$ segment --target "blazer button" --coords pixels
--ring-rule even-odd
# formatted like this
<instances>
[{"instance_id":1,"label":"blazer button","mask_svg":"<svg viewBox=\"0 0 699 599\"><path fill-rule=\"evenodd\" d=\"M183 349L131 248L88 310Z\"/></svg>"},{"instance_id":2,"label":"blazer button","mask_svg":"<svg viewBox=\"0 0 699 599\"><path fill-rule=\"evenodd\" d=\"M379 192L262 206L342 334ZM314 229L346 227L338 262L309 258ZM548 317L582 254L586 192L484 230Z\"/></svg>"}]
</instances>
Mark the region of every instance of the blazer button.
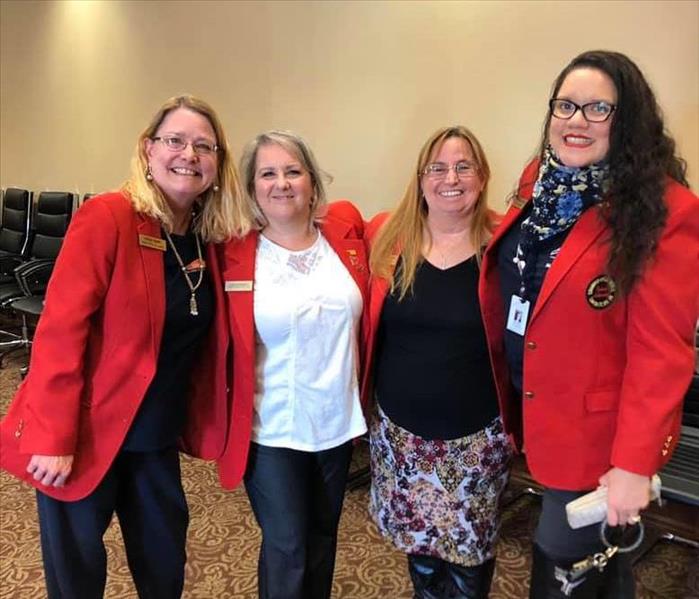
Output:
<instances>
[{"instance_id":1,"label":"blazer button","mask_svg":"<svg viewBox=\"0 0 699 599\"><path fill-rule=\"evenodd\" d=\"M525 399L532 399L535 397L535 393L531 391L526 391L524 394Z\"/></svg>"},{"instance_id":2,"label":"blazer button","mask_svg":"<svg viewBox=\"0 0 699 599\"><path fill-rule=\"evenodd\" d=\"M533 350L537 348L537 344L533 341L528 341L526 345L527 348Z\"/></svg>"}]
</instances>

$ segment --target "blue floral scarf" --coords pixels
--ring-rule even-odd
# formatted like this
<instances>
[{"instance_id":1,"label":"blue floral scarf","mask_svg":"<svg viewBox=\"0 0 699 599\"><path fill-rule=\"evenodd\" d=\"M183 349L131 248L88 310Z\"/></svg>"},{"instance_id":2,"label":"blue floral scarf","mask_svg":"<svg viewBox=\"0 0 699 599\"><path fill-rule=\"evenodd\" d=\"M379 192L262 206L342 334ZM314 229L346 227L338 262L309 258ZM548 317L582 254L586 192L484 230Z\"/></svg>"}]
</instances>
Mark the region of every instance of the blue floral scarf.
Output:
<instances>
[{"instance_id":1,"label":"blue floral scarf","mask_svg":"<svg viewBox=\"0 0 699 599\"><path fill-rule=\"evenodd\" d=\"M543 246L550 247L549 240L571 228L587 208L600 202L608 188L608 163L604 161L583 167L569 167L562 165L550 146L545 149L533 193L531 214L521 223L521 234L516 260L522 279L522 293L529 289L535 268L537 255L541 252ZM553 253L558 254L558 246Z\"/></svg>"}]
</instances>

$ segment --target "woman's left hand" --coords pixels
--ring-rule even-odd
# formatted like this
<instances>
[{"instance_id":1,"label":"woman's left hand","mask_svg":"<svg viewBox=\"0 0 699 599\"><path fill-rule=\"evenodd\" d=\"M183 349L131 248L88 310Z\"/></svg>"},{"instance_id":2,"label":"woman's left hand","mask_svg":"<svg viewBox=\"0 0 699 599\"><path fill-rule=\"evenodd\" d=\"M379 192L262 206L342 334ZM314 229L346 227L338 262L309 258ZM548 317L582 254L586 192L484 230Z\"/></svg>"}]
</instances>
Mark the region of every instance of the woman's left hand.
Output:
<instances>
[{"instance_id":1,"label":"woman's left hand","mask_svg":"<svg viewBox=\"0 0 699 599\"><path fill-rule=\"evenodd\" d=\"M637 523L640 510L646 508L650 500L650 477L614 467L598 479L601 485L607 487L607 521L610 526L614 526Z\"/></svg>"}]
</instances>

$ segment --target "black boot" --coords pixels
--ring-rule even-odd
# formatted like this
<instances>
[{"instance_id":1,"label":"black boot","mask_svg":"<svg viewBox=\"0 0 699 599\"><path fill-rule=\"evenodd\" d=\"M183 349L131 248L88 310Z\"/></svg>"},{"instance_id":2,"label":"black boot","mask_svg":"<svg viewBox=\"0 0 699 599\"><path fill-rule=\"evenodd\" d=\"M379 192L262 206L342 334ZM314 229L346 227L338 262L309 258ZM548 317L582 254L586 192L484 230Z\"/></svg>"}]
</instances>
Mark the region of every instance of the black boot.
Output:
<instances>
[{"instance_id":1,"label":"black boot","mask_svg":"<svg viewBox=\"0 0 699 599\"><path fill-rule=\"evenodd\" d=\"M451 579L452 590L450 595L450 599L487 599L492 581L495 563L495 559L491 559L478 566L466 567L451 563L447 564L448 577Z\"/></svg>"},{"instance_id":2,"label":"black boot","mask_svg":"<svg viewBox=\"0 0 699 599\"><path fill-rule=\"evenodd\" d=\"M428 556L408 554L408 565L409 573L415 590L414 599L444 599L446 591L444 582L447 575L446 569L447 563L438 558Z\"/></svg>"},{"instance_id":3,"label":"black boot","mask_svg":"<svg viewBox=\"0 0 699 599\"><path fill-rule=\"evenodd\" d=\"M610 559L603 573L603 583L598 596L599 599L635 599L635 582L631 560L628 554L617 554Z\"/></svg>"}]
</instances>

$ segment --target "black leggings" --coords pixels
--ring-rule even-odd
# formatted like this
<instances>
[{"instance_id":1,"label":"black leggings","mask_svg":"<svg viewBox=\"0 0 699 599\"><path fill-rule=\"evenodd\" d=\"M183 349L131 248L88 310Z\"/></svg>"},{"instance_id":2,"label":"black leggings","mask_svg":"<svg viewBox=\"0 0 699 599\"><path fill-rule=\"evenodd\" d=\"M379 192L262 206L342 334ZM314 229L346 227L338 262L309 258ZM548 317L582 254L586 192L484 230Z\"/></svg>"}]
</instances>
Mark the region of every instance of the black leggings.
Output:
<instances>
[{"instance_id":1,"label":"black leggings","mask_svg":"<svg viewBox=\"0 0 699 599\"><path fill-rule=\"evenodd\" d=\"M600 538L600 525L596 524L578 529L572 529L568 524L565 509L567 503L586 493L548 489L544 490L541 515L534 537L534 549L530 590L530 599L558 599L568 597L576 599L632 599L635 595L635 585L630 561L626 554L613 556L602 573L594 570L584 577L568 596L561 591L562 583L561 574L575 563L592 554L604 551L605 547Z\"/></svg>"}]
</instances>

